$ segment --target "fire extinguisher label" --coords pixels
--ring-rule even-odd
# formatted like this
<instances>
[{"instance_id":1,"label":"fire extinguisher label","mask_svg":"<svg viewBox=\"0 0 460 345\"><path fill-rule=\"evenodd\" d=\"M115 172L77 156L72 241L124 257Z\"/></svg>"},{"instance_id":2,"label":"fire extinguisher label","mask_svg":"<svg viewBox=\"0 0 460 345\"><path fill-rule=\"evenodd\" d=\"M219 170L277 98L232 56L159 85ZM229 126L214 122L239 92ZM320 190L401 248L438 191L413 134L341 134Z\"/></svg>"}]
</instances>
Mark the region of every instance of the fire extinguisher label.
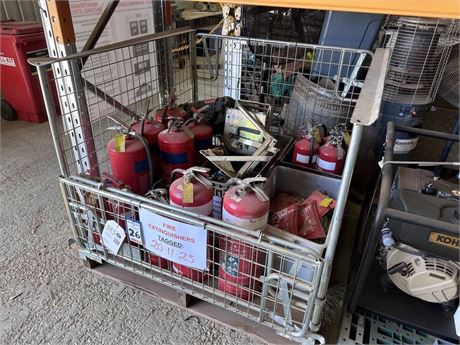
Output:
<instances>
[{"instance_id":1,"label":"fire extinguisher label","mask_svg":"<svg viewBox=\"0 0 460 345\"><path fill-rule=\"evenodd\" d=\"M317 163L318 165L321 169L334 171L336 167L336 163L334 162L330 162L323 160L320 158L318 158Z\"/></svg>"},{"instance_id":2,"label":"fire extinguisher label","mask_svg":"<svg viewBox=\"0 0 460 345\"><path fill-rule=\"evenodd\" d=\"M169 204L183 209L191 212L203 215L210 216L212 215L213 209L213 202L211 201L206 204L198 206L185 206L179 205L175 203L171 200Z\"/></svg>"},{"instance_id":3,"label":"fire extinguisher label","mask_svg":"<svg viewBox=\"0 0 460 345\"><path fill-rule=\"evenodd\" d=\"M306 155L304 155L297 153L296 156L296 161L300 163L307 164L309 164L310 162L310 156ZM312 157L312 161L311 163L315 163L317 160L317 155L315 155Z\"/></svg>"},{"instance_id":4,"label":"fire extinguisher label","mask_svg":"<svg viewBox=\"0 0 460 345\"><path fill-rule=\"evenodd\" d=\"M254 230L260 230L264 228L267 223L268 219L268 213L262 216L263 217L258 217L250 219L245 219L239 218L233 215L226 211L224 206L222 213L222 220L231 224L237 225L247 229Z\"/></svg>"},{"instance_id":5,"label":"fire extinguisher label","mask_svg":"<svg viewBox=\"0 0 460 345\"><path fill-rule=\"evenodd\" d=\"M234 256L229 255L225 255L224 257L224 261L223 263L225 272L230 275L236 277L238 277L239 263L239 258Z\"/></svg>"},{"instance_id":6,"label":"fire extinguisher label","mask_svg":"<svg viewBox=\"0 0 460 345\"><path fill-rule=\"evenodd\" d=\"M3 65L12 67L16 67L15 60L13 58L4 56L0 56L0 64Z\"/></svg>"}]
</instances>

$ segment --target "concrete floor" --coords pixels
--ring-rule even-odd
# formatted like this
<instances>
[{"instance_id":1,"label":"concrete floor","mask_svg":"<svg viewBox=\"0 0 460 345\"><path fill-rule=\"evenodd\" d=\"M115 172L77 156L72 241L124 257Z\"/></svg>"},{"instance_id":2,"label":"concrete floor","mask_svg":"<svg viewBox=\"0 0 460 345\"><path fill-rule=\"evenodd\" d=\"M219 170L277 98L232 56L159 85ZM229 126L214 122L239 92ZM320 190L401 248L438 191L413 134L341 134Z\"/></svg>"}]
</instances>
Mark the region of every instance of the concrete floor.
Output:
<instances>
[{"instance_id":1,"label":"concrete floor","mask_svg":"<svg viewBox=\"0 0 460 345\"><path fill-rule=\"evenodd\" d=\"M70 343L115 344L257 344L257 340L241 334L229 328L203 318L191 317L189 312L156 299L151 296L108 279L101 278L83 268L78 259L66 246L71 234L57 180L58 166L47 123L39 125L22 122L7 122L1 121L1 148L0 195L1 199L0 228L0 344L65 344Z\"/></svg>"},{"instance_id":2,"label":"concrete floor","mask_svg":"<svg viewBox=\"0 0 460 345\"><path fill-rule=\"evenodd\" d=\"M193 317L190 312L163 302L137 290L98 276L83 268L78 259L66 246L71 234L57 180L59 170L47 123L38 125L21 122L7 122L2 119L0 142L0 226L0 344L28 344L103 343L204 344L257 344L258 340L244 335L208 319ZM340 320L341 296L329 310L335 311L323 317L322 335L337 333ZM339 246L335 262L342 268L344 262L348 272L349 250L344 253ZM449 131L457 112L446 111L443 116L445 127L435 129ZM346 281L346 276L336 269L330 282L341 285ZM348 231L341 233L341 243L353 242ZM439 111L426 117L430 119L439 118ZM458 146L454 145L451 155L458 156ZM420 146L427 145L434 148L433 143L421 141ZM442 143L438 143L436 158L442 148Z\"/></svg>"}]
</instances>

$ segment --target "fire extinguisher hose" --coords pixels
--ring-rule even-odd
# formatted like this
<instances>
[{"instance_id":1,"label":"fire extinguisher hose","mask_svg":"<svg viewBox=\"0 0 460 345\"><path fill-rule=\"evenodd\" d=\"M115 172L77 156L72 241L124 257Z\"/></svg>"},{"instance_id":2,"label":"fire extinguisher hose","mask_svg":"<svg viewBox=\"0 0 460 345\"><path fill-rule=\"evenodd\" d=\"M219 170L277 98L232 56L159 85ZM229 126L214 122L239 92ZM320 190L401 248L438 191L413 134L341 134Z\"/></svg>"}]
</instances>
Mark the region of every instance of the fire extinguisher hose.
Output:
<instances>
[{"instance_id":1,"label":"fire extinguisher hose","mask_svg":"<svg viewBox=\"0 0 460 345\"><path fill-rule=\"evenodd\" d=\"M139 139L143 145L146 151L149 168L149 189L153 187L154 181L154 166L151 151L147 141L144 136L134 131L131 131L129 134Z\"/></svg>"}]
</instances>

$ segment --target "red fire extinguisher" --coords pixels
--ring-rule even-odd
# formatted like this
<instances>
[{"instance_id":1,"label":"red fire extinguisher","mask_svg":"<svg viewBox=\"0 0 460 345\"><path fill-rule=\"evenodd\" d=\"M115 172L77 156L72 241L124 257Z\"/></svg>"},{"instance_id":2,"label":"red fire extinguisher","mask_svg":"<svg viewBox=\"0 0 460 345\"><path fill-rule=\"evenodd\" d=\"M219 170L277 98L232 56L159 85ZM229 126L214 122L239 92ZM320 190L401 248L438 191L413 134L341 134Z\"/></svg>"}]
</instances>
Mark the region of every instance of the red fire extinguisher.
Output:
<instances>
[{"instance_id":1,"label":"red fire extinguisher","mask_svg":"<svg viewBox=\"0 0 460 345\"><path fill-rule=\"evenodd\" d=\"M225 292L246 300L251 296L250 290L254 290L259 288L259 284L257 279L263 272L263 267L264 253L256 249L252 246L241 241L227 236L220 236L219 245L221 251L218 288ZM269 207L270 204L268 196L255 184L267 181L266 178L258 177L260 178L250 178L236 181L237 186L231 188L224 194L222 220L228 223L240 226L247 229L256 231L264 229L268 221Z\"/></svg>"},{"instance_id":2,"label":"red fire extinguisher","mask_svg":"<svg viewBox=\"0 0 460 345\"><path fill-rule=\"evenodd\" d=\"M211 126L207 125L203 116L196 111L193 118L188 120L185 124L189 127L194 136L195 149L196 159L195 159L197 163L203 163L206 159L200 154L200 150L208 149L208 148L212 147L213 129Z\"/></svg>"},{"instance_id":3,"label":"red fire extinguisher","mask_svg":"<svg viewBox=\"0 0 460 345\"><path fill-rule=\"evenodd\" d=\"M179 119L171 119L169 123L168 129L163 130L158 137L158 141L160 150L162 174L164 181L168 181L174 169L187 169L195 165L195 161L194 136L188 127L183 125L183 121Z\"/></svg>"},{"instance_id":4,"label":"red fire extinguisher","mask_svg":"<svg viewBox=\"0 0 460 345\"><path fill-rule=\"evenodd\" d=\"M170 199L170 204L181 208L188 211L207 216L212 216L213 208L213 192L212 183L203 176L209 173L210 169L201 167L193 167L187 170L177 169L172 172L172 178L176 173L184 175L176 180L170 185L169 191ZM202 272L177 263L173 263L173 268L176 273L196 281L202 282L207 276Z\"/></svg>"},{"instance_id":5,"label":"red fire extinguisher","mask_svg":"<svg viewBox=\"0 0 460 345\"><path fill-rule=\"evenodd\" d=\"M93 222L98 222L96 217L101 218L103 210L105 210L105 217L109 220L113 220L119 224L123 228L125 228L125 218L127 217L134 218L135 211L132 206L109 198L103 198L102 200L103 205L100 204L101 201L95 198L93 194L89 193L84 195L86 203L94 207L93 211L88 208L87 217L90 218L94 217ZM122 182L106 172L102 172L102 181L104 186L116 188L127 191L129 190ZM92 233L93 241L97 244L102 244L100 235L94 228ZM126 236L123 243L129 243ZM133 245L138 246L138 244L130 243ZM90 220L88 224L92 224Z\"/></svg>"},{"instance_id":6,"label":"red fire extinguisher","mask_svg":"<svg viewBox=\"0 0 460 345\"><path fill-rule=\"evenodd\" d=\"M311 131L306 132L302 138L297 141L294 146L292 157L292 163L300 165L307 167L312 166L316 163L318 152L319 146L316 140Z\"/></svg>"},{"instance_id":7,"label":"red fire extinguisher","mask_svg":"<svg viewBox=\"0 0 460 345\"><path fill-rule=\"evenodd\" d=\"M159 177L161 163L160 156L160 151L158 145L158 137L159 133L165 129L165 126L160 122L146 120L142 120L133 124L131 127L132 130L141 135L146 139L149 145L153 160L155 174Z\"/></svg>"},{"instance_id":8,"label":"red fire extinguisher","mask_svg":"<svg viewBox=\"0 0 460 345\"><path fill-rule=\"evenodd\" d=\"M162 123L166 126L168 125L169 119L173 118L177 118L182 119L184 122L188 114L185 110L178 107L175 102L177 98L175 93L176 93L175 88L171 88L169 96L165 103L166 103L164 107L155 112L155 121Z\"/></svg>"},{"instance_id":9,"label":"red fire extinguisher","mask_svg":"<svg viewBox=\"0 0 460 345\"><path fill-rule=\"evenodd\" d=\"M121 181L124 185L129 186L134 193L144 195L153 183L154 168L149 145L146 139L138 133L134 131L128 132L120 126L116 126L108 129L114 129L118 132L113 139L110 140L107 146L108 154L112 169L112 174L114 178Z\"/></svg>"},{"instance_id":10,"label":"red fire extinguisher","mask_svg":"<svg viewBox=\"0 0 460 345\"><path fill-rule=\"evenodd\" d=\"M166 189L162 188L156 188L158 189L153 189L148 191L145 196L148 198L167 204L169 203L167 195L168 195L168 193ZM151 263L151 265L157 266L162 268L163 269L168 269L169 267L169 260L163 258L159 256L153 255L152 253L148 253L146 256L146 261Z\"/></svg>"},{"instance_id":11,"label":"red fire extinguisher","mask_svg":"<svg viewBox=\"0 0 460 345\"><path fill-rule=\"evenodd\" d=\"M184 110L180 108L176 107L167 106L155 112L155 121L162 123L166 126L167 126L169 119L174 118L178 118L184 120L185 120L187 116L187 112Z\"/></svg>"},{"instance_id":12,"label":"red fire extinguisher","mask_svg":"<svg viewBox=\"0 0 460 345\"><path fill-rule=\"evenodd\" d=\"M327 143L320 147L319 150L317 162L317 168L322 171L340 175L343 169L345 156L345 151L342 145L342 137L331 133Z\"/></svg>"}]
</instances>

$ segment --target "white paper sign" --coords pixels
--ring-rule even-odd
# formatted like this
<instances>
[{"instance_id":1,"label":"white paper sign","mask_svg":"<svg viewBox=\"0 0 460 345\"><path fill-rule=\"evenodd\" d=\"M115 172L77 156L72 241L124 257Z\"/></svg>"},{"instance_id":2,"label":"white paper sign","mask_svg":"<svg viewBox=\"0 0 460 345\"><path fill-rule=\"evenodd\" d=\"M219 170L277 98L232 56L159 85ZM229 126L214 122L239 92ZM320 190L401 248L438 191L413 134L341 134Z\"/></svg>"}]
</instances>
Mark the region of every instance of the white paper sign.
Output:
<instances>
[{"instance_id":1,"label":"white paper sign","mask_svg":"<svg viewBox=\"0 0 460 345\"><path fill-rule=\"evenodd\" d=\"M159 86L157 53L158 49L155 42L150 42L91 56L85 63L82 73L83 77L94 84L102 87L104 91L126 106L130 105L158 93ZM152 0L128 0L120 2L97 42L96 47L107 45L152 33L154 32L154 10ZM76 39L76 47L79 52L86 42L103 12L108 0L77 0L69 2ZM114 108L92 93L86 93L86 99L92 121L114 112Z\"/></svg>"},{"instance_id":2,"label":"white paper sign","mask_svg":"<svg viewBox=\"0 0 460 345\"><path fill-rule=\"evenodd\" d=\"M113 220L106 221L106 223L102 232L102 242L104 246L108 249L108 251L114 254L117 254L123 242L126 235L123 228Z\"/></svg>"},{"instance_id":3,"label":"white paper sign","mask_svg":"<svg viewBox=\"0 0 460 345\"><path fill-rule=\"evenodd\" d=\"M183 265L200 270L205 270L207 267L207 230L202 227L182 223L156 214L145 209L141 208L139 213L144 235L145 244L145 248L156 255L174 262Z\"/></svg>"},{"instance_id":4,"label":"white paper sign","mask_svg":"<svg viewBox=\"0 0 460 345\"><path fill-rule=\"evenodd\" d=\"M127 217L125 219L127 232L129 237L130 241L135 243L142 244L141 225L141 223L137 221Z\"/></svg>"}]
</instances>

